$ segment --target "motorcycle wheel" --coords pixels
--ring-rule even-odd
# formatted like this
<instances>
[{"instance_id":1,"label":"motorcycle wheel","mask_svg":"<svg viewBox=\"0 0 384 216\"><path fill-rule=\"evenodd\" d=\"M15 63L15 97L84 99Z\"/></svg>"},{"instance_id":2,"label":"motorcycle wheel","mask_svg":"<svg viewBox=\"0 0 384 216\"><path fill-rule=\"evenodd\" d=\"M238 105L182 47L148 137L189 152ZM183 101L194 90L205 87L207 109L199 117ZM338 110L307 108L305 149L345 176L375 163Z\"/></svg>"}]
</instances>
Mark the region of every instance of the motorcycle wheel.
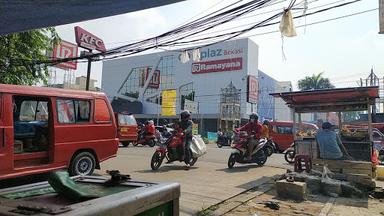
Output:
<instances>
[{"instance_id":1,"label":"motorcycle wheel","mask_svg":"<svg viewBox=\"0 0 384 216\"><path fill-rule=\"evenodd\" d=\"M198 158L191 158L190 162L189 163L190 166L192 166L196 163Z\"/></svg>"},{"instance_id":2,"label":"motorcycle wheel","mask_svg":"<svg viewBox=\"0 0 384 216\"><path fill-rule=\"evenodd\" d=\"M285 154L284 156L286 161L289 163L294 163L295 154L294 150L288 150Z\"/></svg>"},{"instance_id":3,"label":"motorcycle wheel","mask_svg":"<svg viewBox=\"0 0 384 216\"><path fill-rule=\"evenodd\" d=\"M256 162L259 166L263 166L266 163L267 159L267 152L264 150L262 150L258 152L257 160Z\"/></svg>"},{"instance_id":4,"label":"motorcycle wheel","mask_svg":"<svg viewBox=\"0 0 384 216\"><path fill-rule=\"evenodd\" d=\"M132 145L134 146L138 146L138 142L133 142Z\"/></svg>"},{"instance_id":5,"label":"motorcycle wheel","mask_svg":"<svg viewBox=\"0 0 384 216\"><path fill-rule=\"evenodd\" d=\"M223 146L219 143L217 143L217 146L220 148Z\"/></svg>"},{"instance_id":6,"label":"motorcycle wheel","mask_svg":"<svg viewBox=\"0 0 384 216\"><path fill-rule=\"evenodd\" d=\"M160 152L155 152L152 157L151 162L151 166L152 170L157 170L160 166L162 164L163 158Z\"/></svg>"},{"instance_id":7,"label":"motorcycle wheel","mask_svg":"<svg viewBox=\"0 0 384 216\"><path fill-rule=\"evenodd\" d=\"M233 168L234 164L235 164L238 157L238 153L232 153L229 158L228 161L228 168L231 168L229 169Z\"/></svg>"},{"instance_id":8,"label":"motorcycle wheel","mask_svg":"<svg viewBox=\"0 0 384 216\"><path fill-rule=\"evenodd\" d=\"M124 147L128 147L130 142L128 141L124 141L122 142L121 142L123 146Z\"/></svg>"},{"instance_id":9,"label":"motorcycle wheel","mask_svg":"<svg viewBox=\"0 0 384 216\"><path fill-rule=\"evenodd\" d=\"M150 147L154 147L155 146L155 142L156 141L152 140L148 142L148 144Z\"/></svg>"},{"instance_id":10,"label":"motorcycle wheel","mask_svg":"<svg viewBox=\"0 0 384 216\"><path fill-rule=\"evenodd\" d=\"M274 150L272 146L268 145L266 146L265 147L265 151L268 157L272 155L274 152Z\"/></svg>"}]
</instances>

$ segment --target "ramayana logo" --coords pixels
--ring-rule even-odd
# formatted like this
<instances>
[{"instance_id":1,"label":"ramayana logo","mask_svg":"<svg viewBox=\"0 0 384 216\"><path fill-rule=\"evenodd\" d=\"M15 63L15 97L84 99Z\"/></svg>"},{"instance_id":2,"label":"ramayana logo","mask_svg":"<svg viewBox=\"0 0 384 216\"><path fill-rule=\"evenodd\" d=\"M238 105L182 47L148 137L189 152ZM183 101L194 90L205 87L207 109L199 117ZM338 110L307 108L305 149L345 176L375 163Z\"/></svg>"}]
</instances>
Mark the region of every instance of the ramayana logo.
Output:
<instances>
[{"instance_id":1,"label":"ramayana logo","mask_svg":"<svg viewBox=\"0 0 384 216\"><path fill-rule=\"evenodd\" d=\"M192 64L192 74L208 73L215 72L233 71L242 69L242 58L235 58L231 59L227 59L211 61L203 62L197 62Z\"/></svg>"},{"instance_id":2,"label":"ramayana logo","mask_svg":"<svg viewBox=\"0 0 384 216\"><path fill-rule=\"evenodd\" d=\"M208 58L212 58L217 57L229 55L238 55L243 53L243 48L236 49L232 49L228 50L219 48L220 49L208 49L204 51L201 51L200 55L201 60Z\"/></svg>"}]
</instances>

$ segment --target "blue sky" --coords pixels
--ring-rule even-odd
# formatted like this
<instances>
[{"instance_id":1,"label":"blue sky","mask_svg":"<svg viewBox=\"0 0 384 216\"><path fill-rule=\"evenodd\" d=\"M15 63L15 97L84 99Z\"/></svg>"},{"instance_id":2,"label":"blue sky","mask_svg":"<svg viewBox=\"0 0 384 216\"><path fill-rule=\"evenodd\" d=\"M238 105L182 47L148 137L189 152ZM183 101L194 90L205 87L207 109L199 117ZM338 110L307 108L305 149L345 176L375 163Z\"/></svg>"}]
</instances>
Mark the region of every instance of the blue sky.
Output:
<instances>
[{"instance_id":1,"label":"blue sky","mask_svg":"<svg viewBox=\"0 0 384 216\"><path fill-rule=\"evenodd\" d=\"M384 65L382 60L384 52L384 35L378 35L379 25L378 10L367 13L324 23L297 29L298 36L294 38L284 38L284 52L287 60L282 59L282 40L279 33L275 33L250 37L259 45L259 69L280 81L292 81L295 87L298 79L316 73L323 72L337 87L356 86L356 82L359 78L368 76L372 66L378 76L384 77ZM137 40L155 36L171 29L181 24L225 6L236 1L232 0L189 0L175 4L146 10L105 18L67 25L58 26L57 29L62 39L74 42L75 40L73 27L77 25L82 27L103 39L108 49L114 47ZM363 0L352 5L315 15L306 18L306 24L346 15L376 8L378 7L378 0ZM338 4L348 2L353 0L308 0L310 8L333 3ZM98 87L100 84L102 63L93 63L92 78L99 80ZM277 30L278 25L262 29L258 29L248 34L252 35ZM261 11L279 10L290 1L271 6ZM82 62L75 74L80 75L86 75L86 64ZM251 23L250 18L230 24L223 29L243 23ZM304 19L295 20L295 25L301 25L305 23ZM263 15L251 19L261 20ZM63 73L57 69L58 74Z\"/></svg>"}]
</instances>

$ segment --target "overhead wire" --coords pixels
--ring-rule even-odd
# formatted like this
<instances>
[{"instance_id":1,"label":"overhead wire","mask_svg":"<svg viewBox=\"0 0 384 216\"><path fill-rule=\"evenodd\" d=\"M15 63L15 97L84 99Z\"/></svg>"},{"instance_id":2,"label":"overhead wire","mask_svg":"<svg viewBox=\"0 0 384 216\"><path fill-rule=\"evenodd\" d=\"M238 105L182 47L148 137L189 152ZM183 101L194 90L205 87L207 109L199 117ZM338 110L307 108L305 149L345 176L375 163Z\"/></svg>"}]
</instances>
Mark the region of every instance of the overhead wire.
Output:
<instances>
[{"instance_id":1,"label":"overhead wire","mask_svg":"<svg viewBox=\"0 0 384 216\"><path fill-rule=\"evenodd\" d=\"M276 3L276 0L254 0L245 4L239 5L241 6L235 5L241 1L237 1L231 5L234 7L224 11L225 12L218 13L219 11L223 11L223 8L212 13L210 13L211 17L204 16L194 21L188 23L175 30L171 30L156 37L147 39L134 43L122 46L109 50L104 53L97 53L87 57L82 57L62 59L53 61L53 60L41 62L32 61L31 64L43 64L52 65L64 62L77 60L80 63L82 59L102 57L98 59L94 59L94 61L98 61L118 58L135 54L148 50L160 47L166 47L175 46L181 43L195 42L193 40L187 41L182 41L182 40L221 25L256 10L266 6L267 4ZM283 12L280 12L268 18L258 22L250 27L242 30L243 31L236 31L210 38L211 37L204 38L199 41L206 42L210 39L214 39L217 41L210 41L210 43L201 46L199 47L207 46L234 38L251 31L251 30L262 27L273 25L280 22L270 22L281 16ZM306 16L322 12L357 2L362 0L357 0L320 10L313 13L306 14ZM295 0L291 0L287 9L292 9L295 5ZM295 17L296 18L304 17L303 15Z\"/></svg>"}]
</instances>

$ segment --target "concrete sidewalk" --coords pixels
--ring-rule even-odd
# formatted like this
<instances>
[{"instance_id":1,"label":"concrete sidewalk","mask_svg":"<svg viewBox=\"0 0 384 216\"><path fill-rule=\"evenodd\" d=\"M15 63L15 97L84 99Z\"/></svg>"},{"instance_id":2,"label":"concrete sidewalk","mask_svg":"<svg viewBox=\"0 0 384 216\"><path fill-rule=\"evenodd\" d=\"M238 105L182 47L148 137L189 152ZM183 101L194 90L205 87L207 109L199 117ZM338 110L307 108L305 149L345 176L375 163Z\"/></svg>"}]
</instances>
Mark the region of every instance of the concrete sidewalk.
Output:
<instances>
[{"instance_id":1,"label":"concrete sidewalk","mask_svg":"<svg viewBox=\"0 0 384 216\"><path fill-rule=\"evenodd\" d=\"M153 153L150 149L139 148L135 149L124 149L120 151L118 157L102 163L102 170L98 172L103 175L107 169L117 169L126 174L130 174L133 179L154 182L177 182L181 184L180 211L180 215L193 215L206 208L256 186L262 182L264 177L285 173L285 169L268 167L268 166L259 167L256 165L240 165L236 164L234 168L228 170L226 162L227 156L223 157L224 162L209 162L209 155L205 156L197 161L196 165L189 170L185 170L184 164L177 162L170 164L163 164L158 171L152 171L149 165L150 159Z\"/></svg>"}]
</instances>

